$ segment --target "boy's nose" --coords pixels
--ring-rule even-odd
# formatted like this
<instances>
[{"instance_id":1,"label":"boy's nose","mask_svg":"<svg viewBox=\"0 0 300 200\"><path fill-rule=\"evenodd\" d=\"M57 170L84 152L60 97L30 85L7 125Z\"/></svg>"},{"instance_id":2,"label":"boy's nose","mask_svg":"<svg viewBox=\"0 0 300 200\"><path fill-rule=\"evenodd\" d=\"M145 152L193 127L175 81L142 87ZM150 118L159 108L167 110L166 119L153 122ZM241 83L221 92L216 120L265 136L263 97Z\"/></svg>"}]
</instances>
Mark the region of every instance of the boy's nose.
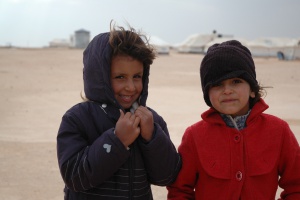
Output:
<instances>
[{"instance_id":1,"label":"boy's nose","mask_svg":"<svg viewBox=\"0 0 300 200\"><path fill-rule=\"evenodd\" d=\"M126 84L126 85L125 89L129 91L131 91L135 90L135 86L133 81L132 80L128 80Z\"/></svg>"}]
</instances>

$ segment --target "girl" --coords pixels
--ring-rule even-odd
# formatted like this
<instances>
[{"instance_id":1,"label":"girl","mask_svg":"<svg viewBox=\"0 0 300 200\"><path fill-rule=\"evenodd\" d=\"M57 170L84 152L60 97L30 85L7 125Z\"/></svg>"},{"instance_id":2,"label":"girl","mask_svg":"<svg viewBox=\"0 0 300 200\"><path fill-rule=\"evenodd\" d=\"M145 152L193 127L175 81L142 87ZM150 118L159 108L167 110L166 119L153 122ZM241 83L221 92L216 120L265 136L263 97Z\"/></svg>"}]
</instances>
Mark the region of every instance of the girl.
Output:
<instances>
[{"instance_id":1,"label":"girl","mask_svg":"<svg viewBox=\"0 0 300 200\"><path fill-rule=\"evenodd\" d=\"M292 200L300 199L300 150L298 142L286 122L274 116L263 113L269 106L261 99L262 90L256 79L255 66L250 51L239 42L234 40L211 46L201 63L200 72L202 88L205 102L211 108L201 115L203 119L187 128L184 134L178 150L182 158L182 168L174 184L168 187L168 199L227 200L261 200L274 199L278 185L282 188L281 198Z\"/></svg>"}]
</instances>

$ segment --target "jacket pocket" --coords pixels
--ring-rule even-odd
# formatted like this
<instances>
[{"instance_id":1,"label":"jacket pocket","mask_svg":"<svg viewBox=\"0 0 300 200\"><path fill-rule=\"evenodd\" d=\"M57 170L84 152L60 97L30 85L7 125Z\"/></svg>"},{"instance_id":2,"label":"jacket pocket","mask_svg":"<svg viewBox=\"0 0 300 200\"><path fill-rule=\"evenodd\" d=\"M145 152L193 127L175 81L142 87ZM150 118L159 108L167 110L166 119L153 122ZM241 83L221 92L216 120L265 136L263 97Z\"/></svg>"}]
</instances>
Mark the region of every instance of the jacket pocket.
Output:
<instances>
[{"instance_id":1,"label":"jacket pocket","mask_svg":"<svg viewBox=\"0 0 300 200\"><path fill-rule=\"evenodd\" d=\"M257 176L266 174L271 173L271 172L277 165L278 161L279 147L278 149L270 148L269 150L261 151L260 153L256 153L256 155L253 155L249 156L248 163L248 172L249 176Z\"/></svg>"},{"instance_id":2,"label":"jacket pocket","mask_svg":"<svg viewBox=\"0 0 300 200\"><path fill-rule=\"evenodd\" d=\"M225 149L215 148L211 146L202 146L202 147L198 149L198 154L200 162L205 172L210 176L221 179L230 179L231 169L231 164L230 162L231 160L229 151Z\"/></svg>"}]
</instances>

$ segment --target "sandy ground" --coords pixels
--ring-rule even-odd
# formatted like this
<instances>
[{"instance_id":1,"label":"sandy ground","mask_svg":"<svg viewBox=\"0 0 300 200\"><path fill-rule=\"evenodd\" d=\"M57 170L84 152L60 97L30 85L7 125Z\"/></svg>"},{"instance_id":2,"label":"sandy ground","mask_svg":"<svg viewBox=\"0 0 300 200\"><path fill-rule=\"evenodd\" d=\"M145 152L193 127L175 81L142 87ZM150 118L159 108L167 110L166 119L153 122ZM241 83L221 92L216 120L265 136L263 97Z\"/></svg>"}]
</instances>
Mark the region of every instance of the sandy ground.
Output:
<instances>
[{"instance_id":1,"label":"sandy ground","mask_svg":"<svg viewBox=\"0 0 300 200\"><path fill-rule=\"evenodd\" d=\"M2 97L0 101L0 200L22 200L26 199L35 200L63 200L63 183L59 173L56 155L56 136L62 115L70 107L80 101L80 92L83 88L82 79L82 50L58 49L0 49L0 90ZM192 54L178 54L171 51L170 55L158 56L151 68L150 84L148 105L160 113L166 120L174 144L178 146L185 128L200 119L200 114L207 109L202 97L202 93L199 78L199 64L204 55ZM268 94L265 99L270 106L267 112L278 116L288 121L299 142L300 140L300 61L279 61L275 58L255 58L258 79L262 85L274 87L267 90ZM154 199L166 199L166 189L162 187L153 187Z\"/></svg>"}]
</instances>

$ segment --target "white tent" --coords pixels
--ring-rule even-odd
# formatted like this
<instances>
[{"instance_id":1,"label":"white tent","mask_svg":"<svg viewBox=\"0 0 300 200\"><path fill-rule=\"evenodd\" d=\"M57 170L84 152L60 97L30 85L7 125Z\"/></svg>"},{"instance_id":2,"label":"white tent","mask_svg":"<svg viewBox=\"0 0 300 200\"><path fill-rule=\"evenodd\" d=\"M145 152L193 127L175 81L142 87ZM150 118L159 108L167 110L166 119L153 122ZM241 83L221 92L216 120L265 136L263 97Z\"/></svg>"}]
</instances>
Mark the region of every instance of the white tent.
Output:
<instances>
[{"instance_id":1,"label":"white tent","mask_svg":"<svg viewBox=\"0 0 300 200\"><path fill-rule=\"evenodd\" d=\"M268 38L259 38L255 40L248 42L248 47L252 53L253 56L262 57L277 57L280 59L284 59L288 60L295 59L299 57L299 40L295 39L287 38L283 38L272 37Z\"/></svg>"},{"instance_id":2,"label":"white tent","mask_svg":"<svg viewBox=\"0 0 300 200\"><path fill-rule=\"evenodd\" d=\"M206 44L204 48L204 53L206 53L209 47L217 43L219 43L219 44L226 41L231 40L236 40L240 42L245 46L247 46L248 41L247 40L242 38L226 37L220 37L216 38Z\"/></svg>"},{"instance_id":3,"label":"white tent","mask_svg":"<svg viewBox=\"0 0 300 200\"><path fill-rule=\"evenodd\" d=\"M176 45L175 44L175 48L178 52L183 53L204 53L204 49L206 44L213 40L216 36L216 34L194 34L189 36L181 43Z\"/></svg>"},{"instance_id":4,"label":"white tent","mask_svg":"<svg viewBox=\"0 0 300 200\"><path fill-rule=\"evenodd\" d=\"M156 36L149 36L148 39L149 39L149 43L155 47L157 53L160 54L169 54L170 50L170 47L171 45L162 39Z\"/></svg>"}]
</instances>

